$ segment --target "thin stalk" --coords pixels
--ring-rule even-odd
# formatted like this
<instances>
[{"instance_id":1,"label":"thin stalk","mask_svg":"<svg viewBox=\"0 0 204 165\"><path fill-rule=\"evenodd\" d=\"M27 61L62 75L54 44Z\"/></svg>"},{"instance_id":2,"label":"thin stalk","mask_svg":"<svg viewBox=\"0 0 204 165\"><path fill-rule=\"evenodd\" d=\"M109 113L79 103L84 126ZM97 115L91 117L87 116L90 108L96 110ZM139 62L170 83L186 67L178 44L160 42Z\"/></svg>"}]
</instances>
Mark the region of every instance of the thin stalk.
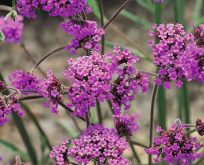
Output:
<instances>
[{"instance_id":1,"label":"thin stalk","mask_svg":"<svg viewBox=\"0 0 204 165\"><path fill-rule=\"evenodd\" d=\"M34 72L39 65L47 58L57 52L66 48L65 47L64 45L62 46L57 48L52 51L44 56L44 57L37 62L32 69L32 72Z\"/></svg>"},{"instance_id":2,"label":"thin stalk","mask_svg":"<svg viewBox=\"0 0 204 165\"><path fill-rule=\"evenodd\" d=\"M146 73L151 76L158 77L159 77L159 74L154 73L152 72L141 70L136 69L136 71L140 72L141 73Z\"/></svg>"},{"instance_id":3,"label":"thin stalk","mask_svg":"<svg viewBox=\"0 0 204 165\"><path fill-rule=\"evenodd\" d=\"M152 94L151 102L150 115L150 126L149 135L150 133L149 142L149 148L153 147L152 146L153 134L153 127L154 113L154 108L156 97L156 95L158 87L156 84L155 82ZM149 155L149 165L152 165L152 155Z\"/></svg>"},{"instance_id":4,"label":"thin stalk","mask_svg":"<svg viewBox=\"0 0 204 165\"><path fill-rule=\"evenodd\" d=\"M41 127L38 121L34 115L29 109L28 107L23 104L21 104L21 105L26 112L30 117L31 119L34 123L42 136L44 136L44 137L46 140L47 145L51 152L52 148L52 145L51 145L47 136Z\"/></svg>"},{"instance_id":5,"label":"thin stalk","mask_svg":"<svg viewBox=\"0 0 204 165\"><path fill-rule=\"evenodd\" d=\"M141 163L141 161L134 147L130 142L129 144L135 158L140 165Z\"/></svg>"},{"instance_id":6,"label":"thin stalk","mask_svg":"<svg viewBox=\"0 0 204 165\"><path fill-rule=\"evenodd\" d=\"M114 112L112 108L112 104L111 101L107 100L109 106L112 113L113 115L114 113Z\"/></svg>"},{"instance_id":7,"label":"thin stalk","mask_svg":"<svg viewBox=\"0 0 204 165\"><path fill-rule=\"evenodd\" d=\"M136 145L144 148L148 148L149 147L143 144L135 141L129 140L128 141L128 142L134 145Z\"/></svg>"},{"instance_id":8,"label":"thin stalk","mask_svg":"<svg viewBox=\"0 0 204 165\"><path fill-rule=\"evenodd\" d=\"M198 129L194 129L186 133L188 136L192 133L196 132L197 130Z\"/></svg>"},{"instance_id":9,"label":"thin stalk","mask_svg":"<svg viewBox=\"0 0 204 165\"><path fill-rule=\"evenodd\" d=\"M189 128L192 127L196 127L196 124L185 124L185 127Z\"/></svg>"},{"instance_id":10,"label":"thin stalk","mask_svg":"<svg viewBox=\"0 0 204 165\"><path fill-rule=\"evenodd\" d=\"M120 12L122 10L131 2L132 2L132 0L128 0L123 4L122 5L113 15L107 22L103 27L105 29L116 17Z\"/></svg>"},{"instance_id":11,"label":"thin stalk","mask_svg":"<svg viewBox=\"0 0 204 165\"><path fill-rule=\"evenodd\" d=\"M100 15L101 19L100 17L101 21L101 27L105 26L104 25L104 12L102 0L98 0L99 7L100 13ZM105 49L105 35L102 35L101 42L101 53L103 56Z\"/></svg>"},{"instance_id":12,"label":"thin stalk","mask_svg":"<svg viewBox=\"0 0 204 165\"><path fill-rule=\"evenodd\" d=\"M10 11L8 12L12 11L12 8L8 6L2 5L0 5L0 10L1 10Z\"/></svg>"},{"instance_id":13,"label":"thin stalk","mask_svg":"<svg viewBox=\"0 0 204 165\"><path fill-rule=\"evenodd\" d=\"M24 43L22 42L21 41L20 45L23 49L26 54L31 60L33 63L34 64L38 63L37 62L35 58L34 57L26 47ZM39 70L41 74L45 77L46 77L46 75L40 67L38 67Z\"/></svg>"},{"instance_id":14,"label":"thin stalk","mask_svg":"<svg viewBox=\"0 0 204 165\"><path fill-rule=\"evenodd\" d=\"M100 104L97 99L96 101L97 111L99 124L102 124L102 114Z\"/></svg>"}]
</instances>

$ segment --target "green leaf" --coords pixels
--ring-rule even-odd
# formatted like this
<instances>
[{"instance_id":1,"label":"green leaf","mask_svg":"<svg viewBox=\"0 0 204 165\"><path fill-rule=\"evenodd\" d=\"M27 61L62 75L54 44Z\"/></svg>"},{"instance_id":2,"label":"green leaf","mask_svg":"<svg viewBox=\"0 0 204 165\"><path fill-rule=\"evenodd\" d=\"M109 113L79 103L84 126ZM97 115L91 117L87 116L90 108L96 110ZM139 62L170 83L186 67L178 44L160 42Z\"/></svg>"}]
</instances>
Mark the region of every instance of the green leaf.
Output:
<instances>
[{"instance_id":1,"label":"green leaf","mask_svg":"<svg viewBox=\"0 0 204 165\"><path fill-rule=\"evenodd\" d=\"M142 25L143 26L149 29L153 28L152 27L152 23L149 22L143 19L142 18L135 15L125 10L123 10L119 13L122 15L135 22Z\"/></svg>"},{"instance_id":2,"label":"green leaf","mask_svg":"<svg viewBox=\"0 0 204 165\"><path fill-rule=\"evenodd\" d=\"M96 0L88 0L87 2L88 6L91 6L92 8L93 13L97 16L96 17L100 19L100 11L98 6L96 2Z\"/></svg>"},{"instance_id":3,"label":"green leaf","mask_svg":"<svg viewBox=\"0 0 204 165\"><path fill-rule=\"evenodd\" d=\"M40 135L40 142L41 152L44 153L46 146L46 138L44 136Z\"/></svg>"},{"instance_id":4,"label":"green leaf","mask_svg":"<svg viewBox=\"0 0 204 165\"><path fill-rule=\"evenodd\" d=\"M195 2L195 6L193 12L192 21L195 21L199 19L201 10L202 9L203 1L204 0L196 0Z\"/></svg>"},{"instance_id":5,"label":"green leaf","mask_svg":"<svg viewBox=\"0 0 204 165\"><path fill-rule=\"evenodd\" d=\"M13 144L9 142L5 141L1 139L0 140L0 145L11 151L15 152L16 154L25 159L28 161L29 161L29 155L23 152L19 149Z\"/></svg>"},{"instance_id":6,"label":"green leaf","mask_svg":"<svg viewBox=\"0 0 204 165\"><path fill-rule=\"evenodd\" d=\"M15 10L16 6L16 0L12 0L12 9Z\"/></svg>"},{"instance_id":7,"label":"green leaf","mask_svg":"<svg viewBox=\"0 0 204 165\"><path fill-rule=\"evenodd\" d=\"M2 31L0 29L0 41L4 41L5 37Z\"/></svg>"},{"instance_id":8,"label":"green leaf","mask_svg":"<svg viewBox=\"0 0 204 165\"><path fill-rule=\"evenodd\" d=\"M97 122L97 108L95 107L91 108L90 107L91 118L91 122L94 124L98 123Z\"/></svg>"},{"instance_id":9,"label":"green leaf","mask_svg":"<svg viewBox=\"0 0 204 165\"><path fill-rule=\"evenodd\" d=\"M59 124L69 133L72 138L78 136L77 132L75 131L77 130L73 130L75 129L66 123L68 122L65 122L65 121L61 119L61 120L58 121Z\"/></svg>"},{"instance_id":10,"label":"green leaf","mask_svg":"<svg viewBox=\"0 0 204 165\"><path fill-rule=\"evenodd\" d=\"M152 59L148 56L136 50L132 50L134 49L128 47L121 44L108 41L105 41L105 46L108 47L113 48L115 45L120 46L121 49L123 50L127 48L131 51L132 54L135 54L139 57L150 62L152 62Z\"/></svg>"},{"instance_id":11,"label":"green leaf","mask_svg":"<svg viewBox=\"0 0 204 165\"><path fill-rule=\"evenodd\" d=\"M16 112L13 112L12 110L12 116L15 122L20 133L21 137L22 138L25 145L30 156L31 160L33 164L37 164L37 158L35 150L31 142L26 129L20 117L17 116ZM7 90L5 90L1 92L5 95L8 95L9 93L9 91ZM1 73L1 70L0 73L0 80L4 82L5 82L3 77Z\"/></svg>"},{"instance_id":12,"label":"green leaf","mask_svg":"<svg viewBox=\"0 0 204 165\"><path fill-rule=\"evenodd\" d=\"M136 0L136 1L138 4L152 13L156 12L155 11L154 9L154 5L149 5L149 1L148 4L146 4L148 3L143 0Z\"/></svg>"}]
</instances>

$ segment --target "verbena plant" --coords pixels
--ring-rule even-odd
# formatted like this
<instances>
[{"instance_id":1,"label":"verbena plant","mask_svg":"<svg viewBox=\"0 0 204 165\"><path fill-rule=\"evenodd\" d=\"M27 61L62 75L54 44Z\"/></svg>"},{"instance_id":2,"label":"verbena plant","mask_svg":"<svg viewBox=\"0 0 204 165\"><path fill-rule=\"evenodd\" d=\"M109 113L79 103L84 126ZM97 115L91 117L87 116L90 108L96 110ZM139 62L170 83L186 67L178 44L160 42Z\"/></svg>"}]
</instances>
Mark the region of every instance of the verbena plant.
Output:
<instances>
[{"instance_id":1,"label":"verbena plant","mask_svg":"<svg viewBox=\"0 0 204 165\"><path fill-rule=\"evenodd\" d=\"M4 83L3 75L0 76L0 90L3 95L0 99L0 125L2 126L9 121L7 116L12 114L29 153L24 153L11 143L0 139L0 144L14 151L29 163L35 164L49 164L48 158L54 159L56 165L79 164L88 164L92 162L96 164L125 165L133 164L123 156L123 151L131 148L138 165L142 162L133 145L141 146L149 156L148 164L152 165L152 154L154 162L162 164L168 163L186 165L194 163L201 164L204 160L200 150L203 146L203 142L198 142L196 137L190 137L191 133L197 131L199 137L204 135L204 122L198 118L194 124L190 124L190 114L187 90L187 82L196 80L204 85L204 37L202 19L199 17L203 0L195 0L195 9L191 24L193 30L192 34L183 28L184 0L173 0L175 23L162 24L161 15L161 8L169 2L160 0L136 0L139 5L155 15L155 23L153 24L127 11L123 10L132 0L125 1L109 20L104 16L102 0L13 0L12 7L0 5L0 9L10 12L5 16L0 17L0 39L4 42L10 42L21 45L34 64L31 70L26 72L19 70L13 71L9 77L10 85ZM60 27L72 38L71 43L53 50L37 62L21 40L23 28L23 16L34 20L36 10L44 10L51 16L58 16L64 18L64 22L60 23ZM81 135L70 140L63 139L62 144L52 147L46 135L35 117L22 101L31 99L46 98L50 101L44 103L45 107L50 108L53 113L58 114L58 106L62 106L72 115L86 122L87 126L86 130L81 131L76 120L75 123ZM121 109L130 110L131 103L140 89L143 94L148 91L150 77L155 81L151 99L149 131L149 144L145 145L135 141L133 133L140 128L136 121L140 116L136 114L121 113ZM147 28L154 28L147 34L153 38L148 44L152 49L152 59L144 54L136 44L121 31L111 23L119 13ZM63 72L63 76L71 82L71 86L64 86L51 70L46 73L38 66L50 56L64 48L71 54L75 54L79 49L83 49L84 53L81 57L67 59L68 67ZM180 121L181 114L166 131L165 98L165 90L171 89L172 81L177 88L181 88L179 100L180 105L179 114L185 113L184 124ZM40 161L37 157L36 152L20 117L26 112L30 117L42 135L43 149L46 145L50 149L49 156L43 157ZM135 51L124 46L105 41L105 30L109 25L135 48ZM103 118L101 106L107 99L112 113L114 128L107 128L103 126ZM156 65L157 69L155 73L142 70L134 66L141 58ZM159 122L155 131L161 135L153 138L154 108L158 91L158 114ZM96 107L98 118L98 124L93 124L90 118L91 114L90 108ZM88 20L86 15L92 12L102 21L100 27L96 21ZM34 74L37 68L46 78L40 79ZM24 164L17 155L16 164ZM105 52L105 46L111 47L113 51ZM62 101L66 96L69 100L65 105ZM188 128L194 128L191 132ZM0 162L4 158L0 157Z\"/></svg>"}]
</instances>

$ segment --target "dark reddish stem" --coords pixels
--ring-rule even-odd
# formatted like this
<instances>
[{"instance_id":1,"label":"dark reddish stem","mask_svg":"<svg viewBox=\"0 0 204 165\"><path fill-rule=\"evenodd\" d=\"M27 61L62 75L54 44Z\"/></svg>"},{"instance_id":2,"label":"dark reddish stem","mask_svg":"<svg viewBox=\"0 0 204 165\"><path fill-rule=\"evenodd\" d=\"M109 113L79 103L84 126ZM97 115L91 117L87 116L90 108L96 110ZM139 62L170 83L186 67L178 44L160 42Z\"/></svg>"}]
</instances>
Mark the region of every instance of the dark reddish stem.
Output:
<instances>
[{"instance_id":1,"label":"dark reddish stem","mask_svg":"<svg viewBox=\"0 0 204 165\"><path fill-rule=\"evenodd\" d=\"M195 127L196 127L196 124L184 124L186 128Z\"/></svg>"},{"instance_id":2,"label":"dark reddish stem","mask_svg":"<svg viewBox=\"0 0 204 165\"><path fill-rule=\"evenodd\" d=\"M24 43L22 42L21 41L20 45L23 49L26 54L30 59L33 63L34 64L38 63L37 62L35 58L34 57L26 47ZM43 71L39 66L38 68L39 70L44 77L46 77L45 71L44 73Z\"/></svg>"},{"instance_id":3,"label":"dark reddish stem","mask_svg":"<svg viewBox=\"0 0 204 165\"><path fill-rule=\"evenodd\" d=\"M57 52L61 50L65 49L65 45L62 46L57 48L52 51L44 56L44 57L37 62L32 69L32 72L34 72L39 65L47 58Z\"/></svg>"},{"instance_id":4,"label":"dark reddish stem","mask_svg":"<svg viewBox=\"0 0 204 165\"><path fill-rule=\"evenodd\" d=\"M12 11L12 8L8 6L2 5L0 5L0 10L1 10L10 11L8 12Z\"/></svg>"},{"instance_id":5,"label":"dark reddish stem","mask_svg":"<svg viewBox=\"0 0 204 165\"><path fill-rule=\"evenodd\" d=\"M157 89L158 91L158 87L155 82L152 94L151 102L150 115L150 123L149 138L149 148L153 147L152 146L153 134L153 127L154 113L154 109L156 97ZM153 164L152 163L152 156L150 153L149 158L149 165Z\"/></svg>"},{"instance_id":6,"label":"dark reddish stem","mask_svg":"<svg viewBox=\"0 0 204 165\"><path fill-rule=\"evenodd\" d=\"M127 0L114 14L113 15L103 27L105 29L116 17L120 12L122 10L133 0Z\"/></svg>"}]
</instances>

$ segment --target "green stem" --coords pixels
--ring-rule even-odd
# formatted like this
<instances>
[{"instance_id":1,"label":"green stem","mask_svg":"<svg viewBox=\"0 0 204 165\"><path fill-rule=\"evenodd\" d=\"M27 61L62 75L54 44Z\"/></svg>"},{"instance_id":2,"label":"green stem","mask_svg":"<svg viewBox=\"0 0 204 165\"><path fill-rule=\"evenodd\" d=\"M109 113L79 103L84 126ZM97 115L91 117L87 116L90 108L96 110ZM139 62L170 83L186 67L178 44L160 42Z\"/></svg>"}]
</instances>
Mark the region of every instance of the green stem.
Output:
<instances>
[{"instance_id":1,"label":"green stem","mask_svg":"<svg viewBox=\"0 0 204 165\"><path fill-rule=\"evenodd\" d=\"M140 165L141 163L141 161L134 147L130 142L129 144L135 158Z\"/></svg>"}]
</instances>

